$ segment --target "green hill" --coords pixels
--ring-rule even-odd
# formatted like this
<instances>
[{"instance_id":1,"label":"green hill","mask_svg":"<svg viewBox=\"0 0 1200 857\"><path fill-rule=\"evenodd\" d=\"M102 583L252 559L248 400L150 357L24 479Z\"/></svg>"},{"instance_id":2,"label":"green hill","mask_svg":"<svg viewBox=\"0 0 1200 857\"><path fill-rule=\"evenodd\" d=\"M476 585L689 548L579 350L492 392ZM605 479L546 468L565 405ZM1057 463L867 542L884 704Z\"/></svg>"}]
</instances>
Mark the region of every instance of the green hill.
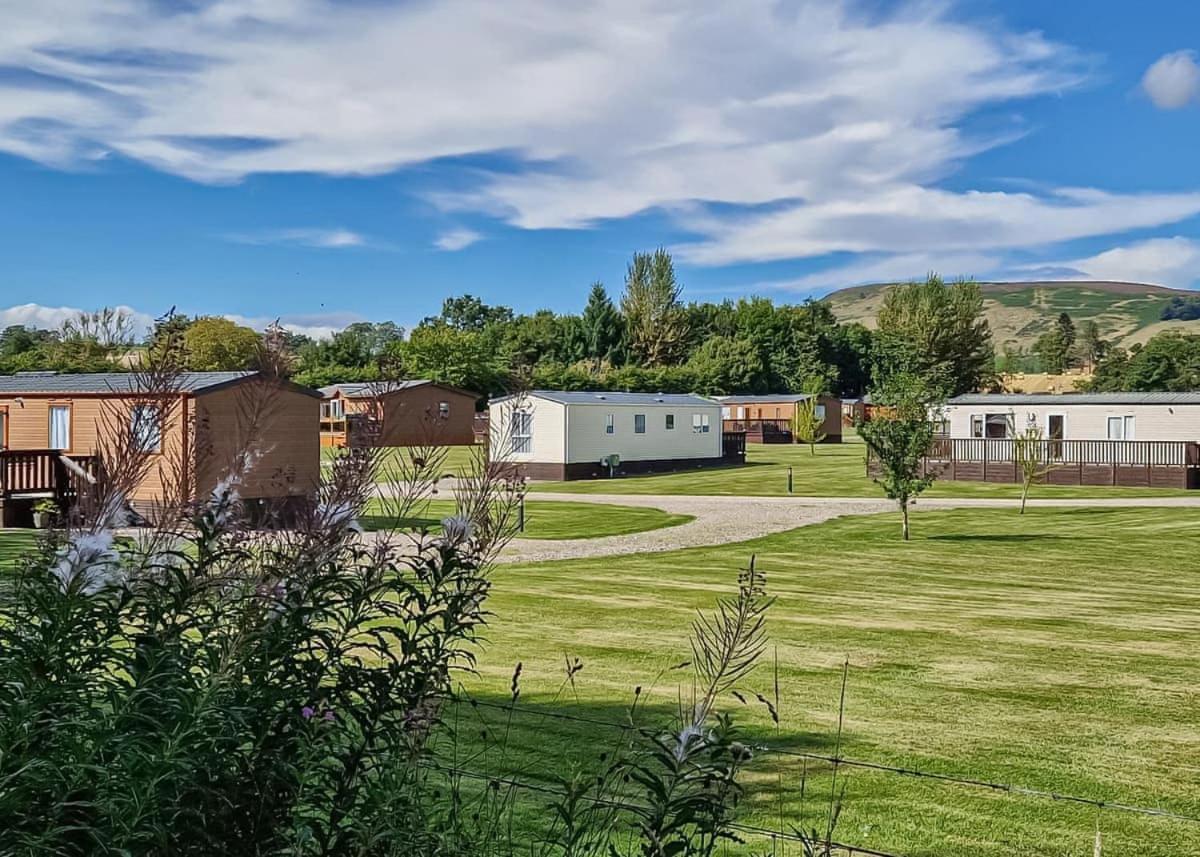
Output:
<instances>
[{"instance_id":1,"label":"green hill","mask_svg":"<svg viewBox=\"0 0 1200 857\"><path fill-rule=\"evenodd\" d=\"M1034 342L1063 311L1069 313L1076 324L1089 320L1096 320L1104 338L1126 347L1146 340L1162 330L1179 329L1200 334L1200 321L1163 321L1160 316L1164 307L1174 297L1200 297L1200 293L1147 284L1099 281L1039 281L1030 282L981 283L985 310L998 350L1006 346L1031 348ZM833 292L824 298L842 322L858 321L872 328L885 292L895 284L880 284L848 288Z\"/></svg>"}]
</instances>

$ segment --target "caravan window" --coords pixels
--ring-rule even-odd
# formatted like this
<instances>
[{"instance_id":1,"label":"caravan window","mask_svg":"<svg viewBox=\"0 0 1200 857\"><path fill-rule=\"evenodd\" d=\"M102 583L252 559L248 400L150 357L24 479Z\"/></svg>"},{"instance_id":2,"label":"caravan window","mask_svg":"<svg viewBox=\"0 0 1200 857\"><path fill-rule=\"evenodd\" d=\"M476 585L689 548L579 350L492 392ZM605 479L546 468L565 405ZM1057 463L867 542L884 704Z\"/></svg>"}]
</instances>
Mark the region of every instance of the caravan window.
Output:
<instances>
[{"instance_id":1,"label":"caravan window","mask_svg":"<svg viewBox=\"0 0 1200 857\"><path fill-rule=\"evenodd\" d=\"M527 411L515 411L512 416L510 433L512 445L512 452L517 453L530 453L532 449L532 413Z\"/></svg>"},{"instance_id":2,"label":"caravan window","mask_svg":"<svg viewBox=\"0 0 1200 857\"><path fill-rule=\"evenodd\" d=\"M149 404L134 405L131 414L131 435L137 450L144 452L161 452L161 413L158 406Z\"/></svg>"},{"instance_id":3,"label":"caravan window","mask_svg":"<svg viewBox=\"0 0 1200 857\"><path fill-rule=\"evenodd\" d=\"M613 414L606 415L605 433L610 435L615 433L614 416Z\"/></svg>"},{"instance_id":4,"label":"caravan window","mask_svg":"<svg viewBox=\"0 0 1200 857\"><path fill-rule=\"evenodd\" d=\"M1107 438L1110 440L1134 440L1134 417L1130 415L1125 416L1112 416L1107 418Z\"/></svg>"},{"instance_id":5,"label":"caravan window","mask_svg":"<svg viewBox=\"0 0 1200 857\"><path fill-rule=\"evenodd\" d=\"M675 418L674 414L665 414L665 429L669 431L674 430L675 426Z\"/></svg>"},{"instance_id":6,"label":"caravan window","mask_svg":"<svg viewBox=\"0 0 1200 857\"><path fill-rule=\"evenodd\" d=\"M71 450L71 406L67 404L49 406L49 417L48 448L56 450Z\"/></svg>"},{"instance_id":7,"label":"caravan window","mask_svg":"<svg viewBox=\"0 0 1200 857\"><path fill-rule=\"evenodd\" d=\"M710 419L708 414L693 414L692 424L693 428L693 433L708 433L710 430Z\"/></svg>"},{"instance_id":8,"label":"caravan window","mask_svg":"<svg viewBox=\"0 0 1200 857\"><path fill-rule=\"evenodd\" d=\"M646 433L646 414L634 414L634 433Z\"/></svg>"}]
</instances>

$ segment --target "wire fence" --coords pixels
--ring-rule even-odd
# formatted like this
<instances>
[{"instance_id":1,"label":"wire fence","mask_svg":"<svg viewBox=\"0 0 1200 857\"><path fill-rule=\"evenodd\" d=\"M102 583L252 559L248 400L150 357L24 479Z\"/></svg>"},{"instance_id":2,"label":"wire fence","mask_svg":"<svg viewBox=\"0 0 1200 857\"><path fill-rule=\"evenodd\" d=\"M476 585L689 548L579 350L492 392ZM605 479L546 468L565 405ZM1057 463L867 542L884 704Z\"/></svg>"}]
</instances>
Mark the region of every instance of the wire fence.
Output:
<instances>
[{"instance_id":1,"label":"wire fence","mask_svg":"<svg viewBox=\"0 0 1200 857\"><path fill-rule=\"evenodd\" d=\"M894 776L917 779L949 787L1004 793L1043 801L1066 803L1112 812L1170 820L1200 826L1200 816L1153 806L1143 806L1109 798L1097 798L991 780L985 777L949 774L849 757L837 752L831 754L791 749L755 741L749 745L756 754L781 757L828 764L835 771L841 767L867 770ZM595 727L634 732L648 736L661 734L662 728L637 723L631 718L624 722L563 711L551 711L516 702L497 702L469 697L450 697L453 701L470 706ZM504 782L514 788L563 794L552 786L533 783L506 775L503 779L485 773L463 770L462 775ZM757 826L739 823L733 829L778 841L804 841L799 835ZM875 855L879 857L897 857L891 853L846 843L836 843L836 850L847 855ZM634 809L635 804L619 805L615 808Z\"/></svg>"}]
</instances>

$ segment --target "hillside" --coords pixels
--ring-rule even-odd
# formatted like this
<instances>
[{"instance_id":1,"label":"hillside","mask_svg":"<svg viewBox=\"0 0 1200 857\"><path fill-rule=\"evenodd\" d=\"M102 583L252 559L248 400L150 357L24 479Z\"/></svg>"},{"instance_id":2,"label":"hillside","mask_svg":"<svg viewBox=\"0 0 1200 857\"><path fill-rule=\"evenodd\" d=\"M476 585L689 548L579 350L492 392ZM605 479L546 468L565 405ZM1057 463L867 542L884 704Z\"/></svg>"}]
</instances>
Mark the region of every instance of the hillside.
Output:
<instances>
[{"instance_id":1,"label":"hillside","mask_svg":"<svg viewBox=\"0 0 1200 857\"><path fill-rule=\"evenodd\" d=\"M1197 296L1196 292L1146 284L1099 281L1039 281L1030 282L982 283L985 312L992 329L998 351L1006 346L1029 348L1061 312L1068 312L1077 324L1090 319L1096 321L1104 338L1127 347L1165 329L1181 329L1200 334L1200 321L1161 321L1161 310L1172 297ZM842 289L824 297L841 321L858 321L872 328L884 294L891 284L881 284Z\"/></svg>"}]
</instances>

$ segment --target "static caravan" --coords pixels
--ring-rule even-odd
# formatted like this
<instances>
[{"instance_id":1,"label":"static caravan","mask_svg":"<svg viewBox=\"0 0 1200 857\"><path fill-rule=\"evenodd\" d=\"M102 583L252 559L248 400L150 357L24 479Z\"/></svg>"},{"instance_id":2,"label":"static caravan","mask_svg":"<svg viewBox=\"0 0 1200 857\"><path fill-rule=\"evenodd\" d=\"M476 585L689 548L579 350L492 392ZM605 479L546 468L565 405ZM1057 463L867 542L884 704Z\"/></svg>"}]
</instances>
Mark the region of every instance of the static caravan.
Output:
<instances>
[{"instance_id":1,"label":"static caravan","mask_svg":"<svg viewBox=\"0 0 1200 857\"><path fill-rule=\"evenodd\" d=\"M723 434L720 403L692 394L647 394L643 393L538 391L494 400L489 407L489 455L493 464L510 465L529 478L561 480L596 478L628 474L659 472L744 462L744 436Z\"/></svg>"},{"instance_id":2,"label":"static caravan","mask_svg":"<svg viewBox=\"0 0 1200 857\"><path fill-rule=\"evenodd\" d=\"M110 432L130 432L154 459L130 498L136 509L163 499L164 486L180 478L201 497L210 491L245 444L260 454L241 485L240 494L247 501L298 501L310 499L321 480L318 427L320 392L251 372L191 372L180 375L168 409L163 398L139 389L134 375L127 373L67 374L32 372L0 377L0 500L6 525L28 512L29 501L44 497L62 501L72 472L94 468L98 449L113 446ZM251 399L263 404L254 438L242 438L246 406ZM76 468L63 464L69 458Z\"/></svg>"},{"instance_id":3,"label":"static caravan","mask_svg":"<svg viewBox=\"0 0 1200 857\"><path fill-rule=\"evenodd\" d=\"M722 405L723 425L725 431L746 433L748 443L794 443L793 419L799 406L811 397L807 394L773 394L753 396L719 396L714 398ZM820 395L814 412L820 421L825 443L841 443L842 437L841 400L832 396Z\"/></svg>"},{"instance_id":4,"label":"static caravan","mask_svg":"<svg viewBox=\"0 0 1200 857\"><path fill-rule=\"evenodd\" d=\"M392 446L440 446L469 445L475 442L475 412L476 394L450 386L426 380L407 380L402 382L348 383L331 385L321 389L322 396L320 441L322 446L340 447L365 445ZM377 426L378 437L372 429L372 423Z\"/></svg>"},{"instance_id":5,"label":"static caravan","mask_svg":"<svg viewBox=\"0 0 1200 857\"><path fill-rule=\"evenodd\" d=\"M1055 394L971 394L952 398L936 416L938 435L927 461L942 478L994 481L1019 481L1018 459L1034 455L1045 464L1047 483L1058 484L1115 485L1191 488L1200 486L1200 393L1145 393Z\"/></svg>"}]
</instances>

